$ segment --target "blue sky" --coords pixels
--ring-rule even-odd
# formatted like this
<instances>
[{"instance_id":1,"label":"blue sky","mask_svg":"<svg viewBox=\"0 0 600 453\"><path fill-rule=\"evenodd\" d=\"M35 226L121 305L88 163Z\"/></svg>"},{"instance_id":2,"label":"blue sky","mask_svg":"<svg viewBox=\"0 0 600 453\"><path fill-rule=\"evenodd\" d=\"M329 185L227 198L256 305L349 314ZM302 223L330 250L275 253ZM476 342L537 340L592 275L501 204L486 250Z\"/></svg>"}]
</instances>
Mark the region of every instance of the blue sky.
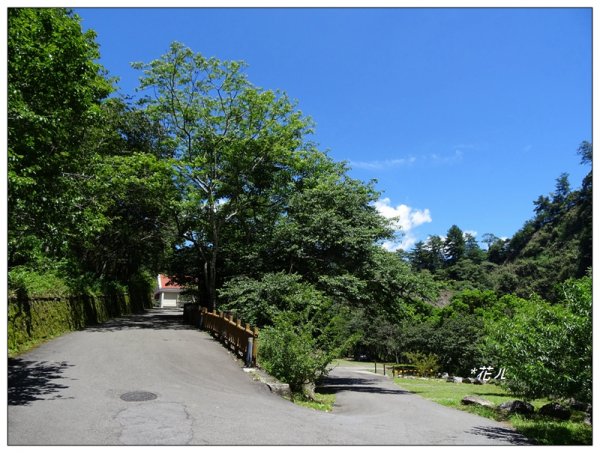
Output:
<instances>
[{"instance_id":1,"label":"blue sky","mask_svg":"<svg viewBox=\"0 0 600 453\"><path fill-rule=\"evenodd\" d=\"M129 66L134 61L148 62L163 55L172 41L179 41L197 52L224 60L245 60L250 81L261 88L284 90L317 125L313 140L336 161L349 161L351 176L367 181L377 179L376 188L382 192L378 207L384 215L399 214L404 232L403 247L434 234L444 235L454 223L465 231L511 237L533 214L533 200L553 191L556 178L563 172L569 173L572 187L577 189L589 169L581 165L576 151L582 140L592 141L592 12L590 8L227 8L75 8L85 28L95 29L104 65L112 75L120 78L119 87L124 94L133 94L140 74Z\"/></svg>"}]
</instances>

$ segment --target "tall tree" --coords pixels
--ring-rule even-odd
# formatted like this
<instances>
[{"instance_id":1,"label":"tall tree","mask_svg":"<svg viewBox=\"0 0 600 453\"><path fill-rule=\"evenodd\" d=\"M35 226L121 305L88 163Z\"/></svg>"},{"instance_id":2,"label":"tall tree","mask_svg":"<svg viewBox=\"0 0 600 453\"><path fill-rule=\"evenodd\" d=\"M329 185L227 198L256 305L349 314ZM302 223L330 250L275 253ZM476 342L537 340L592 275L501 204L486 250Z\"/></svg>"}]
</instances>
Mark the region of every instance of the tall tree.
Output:
<instances>
[{"instance_id":1,"label":"tall tree","mask_svg":"<svg viewBox=\"0 0 600 453\"><path fill-rule=\"evenodd\" d=\"M388 237L392 233L386 220L378 214L373 204L378 195L373 186L347 177L345 165L329 163L326 172L319 171L304 180L303 188L291 196L284 215L279 220L275 238L279 243L274 245L286 262L281 264L284 269L301 273L310 281L317 282L322 276L337 276L347 274L355 274L371 257L375 243Z\"/></svg>"},{"instance_id":2,"label":"tall tree","mask_svg":"<svg viewBox=\"0 0 600 453\"><path fill-rule=\"evenodd\" d=\"M101 223L101 227L71 241L74 257L81 265L83 272L92 272L97 277L125 282L142 270L148 270L154 274L164 269L166 256L174 240L174 223L171 217L171 212L178 198L173 181L173 170L168 159L171 150L164 143L164 131L142 111L128 105L127 100L112 98L102 104L102 120L95 127L88 130L86 145L95 159L90 167L93 172L82 187L87 203L85 209L93 213L95 218L90 214L90 220Z\"/></svg>"},{"instance_id":3,"label":"tall tree","mask_svg":"<svg viewBox=\"0 0 600 453\"><path fill-rule=\"evenodd\" d=\"M486 245L488 250L495 243L501 239L492 233L486 233L482 235L482 242Z\"/></svg>"},{"instance_id":4,"label":"tall tree","mask_svg":"<svg viewBox=\"0 0 600 453\"><path fill-rule=\"evenodd\" d=\"M465 252L465 238L462 230L458 226L454 225L448 230L444 244L444 248L446 259L447 264L452 265L457 263L464 256Z\"/></svg>"},{"instance_id":5,"label":"tall tree","mask_svg":"<svg viewBox=\"0 0 600 453\"><path fill-rule=\"evenodd\" d=\"M476 263L481 263L485 258L485 253L480 247L476 238L473 234L469 233L465 233L464 237L465 243L465 249L464 256L469 259Z\"/></svg>"},{"instance_id":6,"label":"tall tree","mask_svg":"<svg viewBox=\"0 0 600 453\"><path fill-rule=\"evenodd\" d=\"M310 130L310 123L284 94L259 89L252 85L243 72L243 62L221 61L215 58L206 58L179 43L173 43L165 55L147 64L137 63L133 66L143 71L141 89L152 88L154 95L143 99L148 113L159 121L168 133L174 149L173 164L176 171L177 185L182 195L177 222L182 239L181 248L191 248L196 257L197 267L201 269L210 309L215 307L218 269L224 231L233 226L236 219L257 207L279 202L277 193L272 187L289 188L294 180L294 170L301 152L309 149L303 138Z\"/></svg>"},{"instance_id":7,"label":"tall tree","mask_svg":"<svg viewBox=\"0 0 600 453\"><path fill-rule=\"evenodd\" d=\"M422 244L417 243L411 257L412 262L416 263L416 269L421 270L426 269L433 273L435 273L442 268L445 260L444 241L439 235L432 235Z\"/></svg>"},{"instance_id":8,"label":"tall tree","mask_svg":"<svg viewBox=\"0 0 600 453\"><path fill-rule=\"evenodd\" d=\"M58 8L10 8L8 12L8 255L9 267L27 263L37 251L42 250L47 254L56 255L62 253L69 237L77 236L80 228L86 225L85 211L79 208L80 194L78 184L88 176L85 166L88 157L81 145L87 129L97 118L100 103L113 89L102 66L96 62L99 57L94 31L82 32L79 18L69 10Z\"/></svg>"}]
</instances>

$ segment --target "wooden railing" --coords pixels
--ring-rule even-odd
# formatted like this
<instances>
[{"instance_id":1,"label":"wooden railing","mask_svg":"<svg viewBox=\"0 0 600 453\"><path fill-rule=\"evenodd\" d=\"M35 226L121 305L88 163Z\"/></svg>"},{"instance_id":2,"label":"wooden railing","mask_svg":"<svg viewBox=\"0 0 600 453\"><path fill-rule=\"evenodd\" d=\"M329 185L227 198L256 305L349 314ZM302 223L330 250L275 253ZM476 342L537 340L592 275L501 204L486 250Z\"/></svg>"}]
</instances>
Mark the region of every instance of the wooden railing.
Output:
<instances>
[{"instance_id":1,"label":"wooden railing","mask_svg":"<svg viewBox=\"0 0 600 453\"><path fill-rule=\"evenodd\" d=\"M234 318L231 314L228 314L214 310L210 313L204 306L200 312L201 316L200 327L210 332L238 354L244 358L247 366L255 366L257 357L259 329L246 323L242 325L242 320Z\"/></svg>"}]
</instances>

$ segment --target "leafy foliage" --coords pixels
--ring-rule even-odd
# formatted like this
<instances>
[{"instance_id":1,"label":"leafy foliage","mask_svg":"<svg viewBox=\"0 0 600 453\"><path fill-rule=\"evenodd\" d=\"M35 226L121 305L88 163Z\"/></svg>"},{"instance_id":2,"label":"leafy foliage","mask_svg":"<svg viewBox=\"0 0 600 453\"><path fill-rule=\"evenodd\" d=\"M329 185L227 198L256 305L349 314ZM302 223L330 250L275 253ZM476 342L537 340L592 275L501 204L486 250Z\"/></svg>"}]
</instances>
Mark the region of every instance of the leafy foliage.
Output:
<instances>
[{"instance_id":1,"label":"leafy foliage","mask_svg":"<svg viewBox=\"0 0 600 453\"><path fill-rule=\"evenodd\" d=\"M8 148L8 257L9 267L25 263L41 253L50 253L61 256L70 235L77 235L86 227L85 214L72 200L78 198L78 184L87 174L82 170L88 157L81 146L88 128L98 116L100 103L112 90L111 83L105 76L105 71L96 61L99 55L92 31L82 32L78 17L65 9L51 8L47 9L11 8L8 12Z\"/></svg>"},{"instance_id":2,"label":"leafy foliage","mask_svg":"<svg viewBox=\"0 0 600 453\"><path fill-rule=\"evenodd\" d=\"M140 89L153 89L155 96L143 99L148 115L162 125L174 149L172 163L176 176L176 184L181 195L176 214L178 233L182 240L179 248L192 248L197 262L194 267L203 270L202 280L206 286L206 294L210 308L215 308L223 236L229 228L236 228L238 219L247 219L261 214L261 208L278 202L278 198L289 189L292 184L299 152L306 149L302 138L310 131L310 123L284 94L259 89L250 84L243 72L245 63L206 58L175 41L162 57L147 64L137 63L133 66L143 71Z\"/></svg>"},{"instance_id":3,"label":"leafy foliage","mask_svg":"<svg viewBox=\"0 0 600 453\"><path fill-rule=\"evenodd\" d=\"M425 354L421 352L410 352L406 354L406 356L410 363L414 365L416 370L420 376L434 376L440 368L438 361L438 357L434 354L430 353L429 354Z\"/></svg>"},{"instance_id":4,"label":"leafy foliage","mask_svg":"<svg viewBox=\"0 0 600 453\"><path fill-rule=\"evenodd\" d=\"M512 297L503 298L499 301L503 308L496 307L501 316L492 316L486 320L486 353L495 359L497 364L506 367L508 379L507 384L511 391L532 398L543 396L566 398L572 397L587 402L591 402L592 328L592 304L591 277L585 277L579 280L570 280L562 285L563 299L558 304L551 304L539 299L525 300Z\"/></svg>"},{"instance_id":5,"label":"leafy foliage","mask_svg":"<svg viewBox=\"0 0 600 453\"><path fill-rule=\"evenodd\" d=\"M311 315L309 309L302 312L283 311L276 315L272 326L267 327L261 331L261 341L259 351L259 363L270 373L274 376L289 384L292 392L302 392L304 385L313 384L321 377L327 374L329 364L335 359L351 340L340 335L339 324L339 317L323 316L325 312L319 311L319 316Z\"/></svg>"},{"instance_id":6,"label":"leafy foliage","mask_svg":"<svg viewBox=\"0 0 600 453\"><path fill-rule=\"evenodd\" d=\"M300 275L279 272L266 274L258 281L247 277L239 277L231 279L218 292L224 302L221 307L225 310L234 312L237 316L254 325L261 326L269 325L281 312L290 311L300 311L312 308L317 309L326 302L325 296L308 283L302 283Z\"/></svg>"}]
</instances>

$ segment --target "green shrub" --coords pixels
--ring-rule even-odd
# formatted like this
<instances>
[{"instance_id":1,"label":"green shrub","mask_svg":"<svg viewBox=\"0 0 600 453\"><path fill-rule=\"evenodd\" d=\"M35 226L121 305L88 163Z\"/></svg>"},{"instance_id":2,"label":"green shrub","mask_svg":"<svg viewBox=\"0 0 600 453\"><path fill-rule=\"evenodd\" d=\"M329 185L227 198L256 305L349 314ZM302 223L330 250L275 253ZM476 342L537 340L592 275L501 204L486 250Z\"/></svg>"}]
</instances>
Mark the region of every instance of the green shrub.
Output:
<instances>
[{"instance_id":1,"label":"green shrub","mask_svg":"<svg viewBox=\"0 0 600 453\"><path fill-rule=\"evenodd\" d=\"M418 374L422 376L432 376L438 371L440 367L437 355L431 353L427 354L420 352L409 352L404 354L409 361L415 368Z\"/></svg>"},{"instance_id":2,"label":"green shrub","mask_svg":"<svg viewBox=\"0 0 600 453\"><path fill-rule=\"evenodd\" d=\"M313 324L302 320L295 312L282 312L276 316L274 324L262 330L260 335L259 362L264 369L275 377L288 384L292 392L301 392L304 385L313 383L327 371L327 367L335 355L330 351L319 349L314 335L315 331Z\"/></svg>"},{"instance_id":3,"label":"green shrub","mask_svg":"<svg viewBox=\"0 0 600 453\"><path fill-rule=\"evenodd\" d=\"M574 398L580 401L591 403L592 397L592 280L590 276L577 280L570 280L561 285L562 299L554 305L534 297L529 300L507 297L500 299L508 308L497 312L504 315L486 319L486 352L498 365L506 368L506 378L505 385L514 393L529 398L543 397L564 398Z\"/></svg>"},{"instance_id":4,"label":"green shrub","mask_svg":"<svg viewBox=\"0 0 600 453\"><path fill-rule=\"evenodd\" d=\"M9 296L26 295L29 297L63 297L68 296L71 292L68 284L62 276L59 268L34 269L24 266L16 266L8 272L8 284Z\"/></svg>"}]
</instances>

